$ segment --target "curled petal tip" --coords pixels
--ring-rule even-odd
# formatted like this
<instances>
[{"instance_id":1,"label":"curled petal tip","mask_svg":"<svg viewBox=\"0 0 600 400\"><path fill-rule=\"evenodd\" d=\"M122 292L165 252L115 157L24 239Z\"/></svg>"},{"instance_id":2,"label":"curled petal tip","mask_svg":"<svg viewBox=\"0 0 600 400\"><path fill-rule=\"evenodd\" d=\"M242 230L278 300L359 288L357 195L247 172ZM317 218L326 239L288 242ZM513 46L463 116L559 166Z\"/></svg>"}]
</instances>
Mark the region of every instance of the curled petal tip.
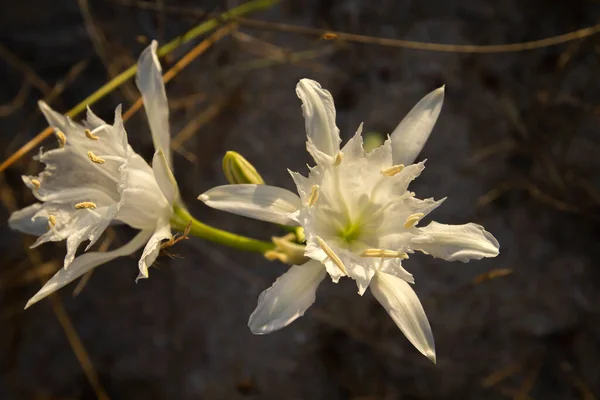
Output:
<instances>
[{"instance_id":1,"label":"curled petal tip","mask_svg":"<svg viewBox=\"0 0 600 400\"><path fill-rule=\"evenodd\" d=\"M428 350L423 353L433 364L436 364L437 362L436 355L434 350Z\"/></svg>"}]
</instances>

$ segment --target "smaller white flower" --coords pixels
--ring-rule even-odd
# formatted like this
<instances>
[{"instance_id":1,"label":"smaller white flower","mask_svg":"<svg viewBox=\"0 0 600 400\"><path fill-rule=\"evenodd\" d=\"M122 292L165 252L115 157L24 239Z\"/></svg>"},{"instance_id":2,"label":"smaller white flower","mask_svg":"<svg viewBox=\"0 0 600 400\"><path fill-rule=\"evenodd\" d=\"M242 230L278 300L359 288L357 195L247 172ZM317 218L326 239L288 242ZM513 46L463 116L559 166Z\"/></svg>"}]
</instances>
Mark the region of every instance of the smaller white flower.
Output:
<instances>
[{"instance_id":1,"label":"smaller white flower","mask_svg":"<svg viewBox=\"0 0 600 400\"><path fill-rule=\"evenodd\" d=\"M86 121L81 125L56 112L42 101L39 105L49 124L55 131L60 147L41 153L34 158L46 164L45 170L37 176L23 176L24 181L40 202L11 214L9 221L10 228L39 237L32 247L48 242L66 240L67 252L63 267L27 303L26 308L76 279L95 267L115 258L128 255L144 247L139 263L139 278L148 278L148 269L157 258L162 241L171 238L170 221L173 215L173 206L180 203L177 185L171 170L170 141L167 100L154 41L141 55L138 63L137 84L142 95L156 151L151 166L130 147L123 124L120 105L116 110L114 122L111 126L88 110ZM81 242L89 240L86 251L97 241L108 225L123 223L141 231L130 242L115 250L103 253L91 252L74 257Z\"/></svg>"},{"instance_id":2,"label":"smaller white flower","mask_svg":"<svg viewBox=\"0 0 600 400\"><path fill-rule=\"evenodd\" d=\"M435 352L432 332L423 308L410 285L415 280L402 266L402 260L415 250L451 261L465 261L497 256L499 245L495 238L477 224L452 226L431 222L428 226L418 227L418 222L445 200L419 199L406 188L424 170L424 163L412 164L425 143L436 121L442 106L444 94L443 88L433 91L415 106L381 147L367 154L362 147L361 125L353 138L341 149L339 131L335 123L335 107L331 94L314 81L302 78L296 90L302 104L307 134L307 149L318 165L311 168L308 178L291 171L299 196L284 189L265 185L227 185L211 189L199 197L209 206L241 215L281 224L302 226L306 237L305 255L312 260L300 265L294 265L260 296L257 308L250 317L249 326L254 334L265 334L284 327L302 315L314 301L317 287L328 273L334 283L346 275L355 280L361 296L368 287L412 344L434 362Z\"/></svg>"}]
</instances>

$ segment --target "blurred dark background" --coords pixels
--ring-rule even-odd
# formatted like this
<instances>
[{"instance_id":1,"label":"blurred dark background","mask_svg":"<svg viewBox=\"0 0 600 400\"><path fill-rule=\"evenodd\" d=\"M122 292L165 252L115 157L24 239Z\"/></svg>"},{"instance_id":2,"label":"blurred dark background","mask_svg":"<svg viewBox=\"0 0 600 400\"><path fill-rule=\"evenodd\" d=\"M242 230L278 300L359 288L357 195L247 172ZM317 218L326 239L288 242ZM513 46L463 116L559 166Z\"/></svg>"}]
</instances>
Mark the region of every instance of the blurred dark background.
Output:
<instances>
[{"instance_id":1,"label":"blurred dark background","mask_svg":"<svg viewBox=\"0 0 600 400\"><path fill-rule=\"evenodd\" d=\"M267 182L292 189L286 167L306 173L305 127L294 88L300 77L316 79L334 94L342 137L347 140L363 120L367 132L389 133L421 96L446 83L446 101L436 127L420 158L428 158L427 169L411 188L421 197L449 198L432 216L442 223L480 222L501 241L501 254L495 259L461 264L416 255L404 264L416 276L416 288L435 333L438 362L435 366L415 350L369 293L360 299L352 282L321 284L315 305L296 323L270 336L253 336L245 325L260 292L288 267L193 238L171 249L179 258L160 257L149 279L135 283L137 259L119 259L96 270L76 298L73 284L23 313L24 303L56 269L64 256L64 243L44 245L34 253L25 249L32 240L8 229L6 222L11 210L34 202L19 175L42 170L29 153L1 175L0 238L0 399L403 399L410 400L441 399L590 400L600 397L600 254L598 221L600 213L600 35L528 51L493 54L442 53L323 38L316 34L289 33L284 28L242 21L238 31L217 42L167 85L173 137L179 137L174 169L186 203L195 216L217 226L263 238L279 233L270 226L208 209L195 199L198 194L225 181L219 166L225 150L237 150L255 165ZM202 10L218 12L238 5L240 1L2 0L0 16L0 150L2 161L46 126L35 104L42 97L63 113L131 64L152 37L164 43L204 20ZM589 0L380 0L290 0L248 18L372 36L439 43L489 45L521 42L559 35L598 23L600 2ZM139 95L131 81L92 107L97 114L110 121L116 104L131 105ZM125 124L133 147L148 159L153 149L144 115L140 112ZM111 247L124 243L133 233L121 227L106 234ZM165 70L202 39L198 39L162 60ZM43 146L56 146L51 138Z\"/></svg>"}]
</instances>

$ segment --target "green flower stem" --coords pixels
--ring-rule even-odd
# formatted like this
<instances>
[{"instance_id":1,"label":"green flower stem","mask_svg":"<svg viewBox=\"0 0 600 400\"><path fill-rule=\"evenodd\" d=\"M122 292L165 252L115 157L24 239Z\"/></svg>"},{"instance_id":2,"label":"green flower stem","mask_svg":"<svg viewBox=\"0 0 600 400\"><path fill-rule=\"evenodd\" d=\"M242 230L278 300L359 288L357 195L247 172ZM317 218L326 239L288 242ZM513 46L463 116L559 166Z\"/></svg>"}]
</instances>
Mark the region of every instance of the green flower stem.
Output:
<instances>
[{"instance_id":1,"label":"green flower stem","mask_svg":"<svg viewBox=\"0 0 600 400\"><path fill-rule=\"evenodd\" d=\"M171 226L177 231L184 232L191 220L191 226L189 231L189 235L198 237L239 250L264 253L275 248L275 245L271 242L263 241L246 237L212 227L197 220L186 210L179 206L174 206L174 216L171 221Z\"/></svg>"}]
</instances>

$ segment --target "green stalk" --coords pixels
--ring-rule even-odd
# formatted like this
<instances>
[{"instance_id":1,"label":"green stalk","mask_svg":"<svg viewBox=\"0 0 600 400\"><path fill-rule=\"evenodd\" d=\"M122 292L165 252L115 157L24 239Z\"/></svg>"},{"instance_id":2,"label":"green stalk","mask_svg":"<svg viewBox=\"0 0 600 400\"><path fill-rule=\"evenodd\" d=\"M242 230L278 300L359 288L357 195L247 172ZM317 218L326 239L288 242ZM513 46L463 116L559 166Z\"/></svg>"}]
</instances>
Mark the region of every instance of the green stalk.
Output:
<instances>
[{"instance_id":1,"label":"green stalk","mask_svg":"<svg viewBox=\"0 0 600 400\"><path fill-rule=\"evenodd\" d=\"M188 234L192 236L198 237L223 245L240 250L253 252L264 253L275 248L275 246L272 242L268 242L246 237L212 227L197 220L186 210L179 206L174 206L174 211L175 215L171 221L171 226L177 231L184 232L188 224L191 220L191 226Z\"/></svg>"},{"instance_id":2,"label":"green stalk","mask_svg":"<svg viewBox=\"0 0 600 400\"><path fill-rule=\"evenodd\" d=\"M232 9L222 13L218 16L202 23L193 28L182 36L178 37L159 48L157 52L160 57L170 53L182 45L214 29L223 23L231 21L242 16L259 10L268 8L280 1L278 0L252 0ZM95 92L86 98L65 114L71 117L75 117L87 108L86 107L95 103L133 77L138 69L136 64L118 75Z\"/></svg>"}]
</instances>

